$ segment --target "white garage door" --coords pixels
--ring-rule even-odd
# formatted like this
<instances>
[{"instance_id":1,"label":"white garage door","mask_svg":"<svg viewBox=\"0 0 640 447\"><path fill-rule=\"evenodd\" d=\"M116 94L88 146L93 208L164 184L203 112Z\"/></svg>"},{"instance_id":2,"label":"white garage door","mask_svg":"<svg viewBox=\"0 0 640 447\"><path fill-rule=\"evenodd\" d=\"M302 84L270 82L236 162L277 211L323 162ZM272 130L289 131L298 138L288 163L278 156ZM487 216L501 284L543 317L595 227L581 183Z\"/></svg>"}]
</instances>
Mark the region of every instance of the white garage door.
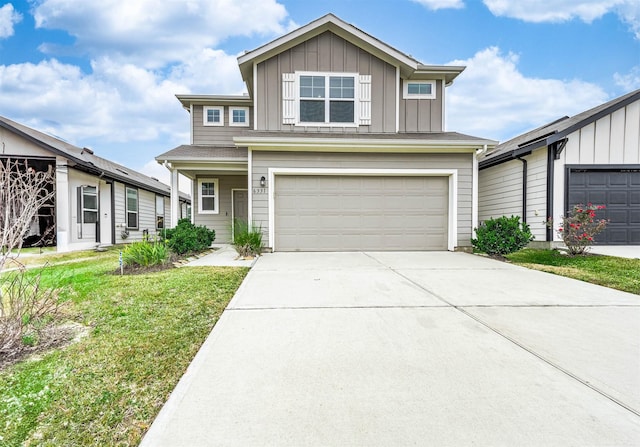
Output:
<instances>
[{"instance_id":1,"label":"white garage door","mask_svg":"<svg viewBox=\"0 0 640 447\"><path fill-rule=\"evenodd\" d=\"M275 179L275 251L339 251L378 250L382 251L401 250L446 250L448 229L448 177L388 176L278 175Z\"/></svg>"}]
</instances>

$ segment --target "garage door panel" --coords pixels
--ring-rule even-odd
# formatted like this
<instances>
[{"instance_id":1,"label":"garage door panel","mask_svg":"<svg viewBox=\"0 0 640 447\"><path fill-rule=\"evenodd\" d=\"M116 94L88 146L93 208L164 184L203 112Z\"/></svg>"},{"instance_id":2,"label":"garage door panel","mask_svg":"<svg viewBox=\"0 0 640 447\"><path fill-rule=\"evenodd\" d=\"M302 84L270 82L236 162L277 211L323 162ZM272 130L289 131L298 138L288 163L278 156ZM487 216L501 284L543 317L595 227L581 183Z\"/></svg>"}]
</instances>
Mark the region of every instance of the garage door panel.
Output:
<instances>
[{"instance_id":1,"label":"garage door panel","mask_svg":"<svg viewBox=\"0 0 640 447\"><path fill-rule=\"evenodd\" d=\"M570 210L575 204L582 203L604 204L606 209L598 212L597 217L609 219L610 223L602 233L596 236L596 242L600 244L622 245L627 244L640 244L640 172L596 170L585 169L581 171L570 172L568 197L569 201L568 206Z\"/></svg>"},{"instance_id":2,"label":"garage door panel","mask_svg":"<svg viewBox=\"0 0 640 447\"><path fill-rule=\"evenodd\" d=\"M306 250L313 251L368 250L442 250L447 248L448 220L448 177L327 176L285 175L275 177L275 249L282 251Z\"/></svg>"}]
</instances>

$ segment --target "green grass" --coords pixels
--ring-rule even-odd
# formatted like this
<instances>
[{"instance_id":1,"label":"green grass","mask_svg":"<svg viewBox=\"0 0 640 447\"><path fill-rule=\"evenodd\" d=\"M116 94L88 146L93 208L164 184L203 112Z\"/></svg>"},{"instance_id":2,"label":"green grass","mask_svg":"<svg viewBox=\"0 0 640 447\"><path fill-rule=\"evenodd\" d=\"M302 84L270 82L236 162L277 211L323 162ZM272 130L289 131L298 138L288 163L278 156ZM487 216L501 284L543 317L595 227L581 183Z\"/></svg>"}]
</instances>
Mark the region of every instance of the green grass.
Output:
<instances>
[{"instance_id":1,"label":"green grass","mask_svg":"<svg viewBox=\"0 0 640 447\"><path fill-rule=\"evenodd\" d=\"M0 446L39 445L49 446L136 445L156 415L247 273L247 269L207 267L172 269L150 274L123 276L111 274L118 266L117 251L108 256L49 268L43 281L57 282L66 288L64 295L71 303L69 307L75 319L89 327L89 334L79 342L47 354L38 359L21 362L0 373Z\"/></svg>"},{"instance_id":2,"label":"green grass","mask_svg":"<svg viewBox=\"0 0 640 447\"><path fill-rule=\"evenodd\" d=\"M519 265L576 279L640 295L640 260L597 255L577 256L569 256L556 250L547 250L525 249L506 256L508 260Z\"/></svg>"},{"instance_id":3,"label":"green grass","mask_svg":"<svg viewBox=\"0 0 640 447\"><path fill-rule=\"evenodd\" d=\"M87 250L59 253L49 249L40 254L37 249L30 248L21 250L21 255L17 258L18 263L9 259L5 265L5 269L16 268L19 264L27 266L41 266L48 263L52 264L64 262L74 262L83 259L89 259L112 258L115 252L122 250L124 246L111 247L105 251Z\"/></svg>"}]
</instances>

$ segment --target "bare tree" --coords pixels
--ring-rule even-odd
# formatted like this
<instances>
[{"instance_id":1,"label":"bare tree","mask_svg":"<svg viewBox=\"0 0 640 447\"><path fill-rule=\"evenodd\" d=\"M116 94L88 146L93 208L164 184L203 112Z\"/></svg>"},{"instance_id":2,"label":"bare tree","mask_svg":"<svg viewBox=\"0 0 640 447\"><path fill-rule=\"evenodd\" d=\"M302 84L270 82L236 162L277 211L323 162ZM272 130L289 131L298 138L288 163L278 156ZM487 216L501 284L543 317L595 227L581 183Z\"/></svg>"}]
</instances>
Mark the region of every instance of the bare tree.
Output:
<instances>
[{"instance_id":1,"label":"bare tree","mask_svg":"<svg viewBox=\"0 0 640 447\"><path fill-rule=\"evenodd\" d=\"M0 161L0 248L3 252L0 256L0 270L1 272L7 259L14 253L19 254L26 236L32 223L36 218L41 207L51 201L55 194L55 190L52 186L54 179L54 173L51 167L46 171L39 171L28 165L28 160L21 161L8 158Z\"/></svg>"}]
</instances>

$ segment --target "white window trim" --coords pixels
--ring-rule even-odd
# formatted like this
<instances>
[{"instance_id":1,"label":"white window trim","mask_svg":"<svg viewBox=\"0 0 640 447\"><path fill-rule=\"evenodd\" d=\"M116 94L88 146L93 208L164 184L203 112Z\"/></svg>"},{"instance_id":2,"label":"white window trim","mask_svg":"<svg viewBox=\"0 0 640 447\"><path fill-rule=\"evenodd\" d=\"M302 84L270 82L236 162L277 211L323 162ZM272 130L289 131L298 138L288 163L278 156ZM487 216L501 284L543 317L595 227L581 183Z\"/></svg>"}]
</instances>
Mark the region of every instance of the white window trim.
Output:
<instances>
[{"instance_id":1,"label":"white window trim","mask_svg":"<svg viewBox=\"0 0 640 447\"><path fill-rule=\"evenodd\" d=\"M359 94L359 73L328 72L301 72L295 71L295 110L296 115L295 126L313 127L359 127L359 105L360 101ZM322 123L318 122L300 122L300 76L323 76L328 80L328 76L343 77L354 77L354 123L350 123L342 122L338 123L326 122ZM325 87L328 92L329 84L325 82ZM330 99L327 95L324 99L327 103Z\"/></svg>"},{"instance_id":2,"label":"white window trim","mask_svg":"<svg viewBox=\"0 0 640 447\"><path fill-rule=\"evenodd\" d=\"M216 178L199 178L197 184L198 182L198 191L197 189L198 197L198 214L219 214L219 180ZM202 183L214 183L214 210L202 210Z\"/></svg>"},{"instance_id":3,"label":"white window trim","mask_svg":"<svg viewBox=\"0 0 640 447\"><path fill-rule=\"evenodd\" d=\"M242 127L248 127L250 126L249 117L249 108L247 107L230 107L229 110L229 126ZM233 112L236 110L243 110L245 113L245 121L241 123L237 123L233 122Z\"/></svg>"},{"instance_id":4,"label":"white window trim","mask_svg":"<svg viewBox=\"0 0 640 447\"><path fill-rule=\"evenodd\" d=\"M132 229L136 230L140 228L140 220L139 222L140 214L139 212L140 208L140 196L139 191L136 187L125 186L125 223L127 229ZM136 195L136 211L129 210L128 205L128 190L135 191ZM129 213L136 214L136 226L130 226L129 223L129 216L128 218Z\"/></svg>"},{"instance_id":5,"label":"white window trim","mask_svg":"<svg viewBox=\"0 0 640 447\"><path fill-rule=\"evenodd\" d=\"M220 106L203 106L203 125L206 126L224 126L224 107ZM211 122L207 121L208 110L218 110L220 113L220 121L218 122Z\"/></svg>"},{"instance_id":6,"label":"white window trim","mask_svg":"<svg viewBox=\"0 0 640 447\"><path fill-rule=\"evenodd\" d=\"M404 79L403 82L403 99L436 99L436 81L413 81ZM408 84L431 84L431 94L408 94Z\"/></svg>"},{"instance_id":7,"label":"white window trim","mask_svg":"<svg viewBox=\"0 0 640 447\"><path fill-rule=\"evenodd\" d=\"M165 200L164 196L158 195L156 195L155 211L156 221L156 230L160 229L157 224L158 222L158 217L163 217L163 225L162 229L166 228L165 208ZM162 203L162 213L159 213L158 206L159 203Z\"/></svg>"},{"instance_id":8,"label":"white window trim","mask_svg":"<svg viewBox=\"0 0 640 447\"><path fill-rule=\"evenodd\" d=\"M448 177L448 233L447 250L454 251L457 245L458 207L458 169L416 169L384 168L380 169L340 168L276 168L268 168L268 185L276 185L276 176L281 175L316 175L339 176L343 175L358 176L427 176ZM275 243L275 187L270 187L268 193L268 243L274 252L278 249Z\"/></svg>"}]
</instances>

